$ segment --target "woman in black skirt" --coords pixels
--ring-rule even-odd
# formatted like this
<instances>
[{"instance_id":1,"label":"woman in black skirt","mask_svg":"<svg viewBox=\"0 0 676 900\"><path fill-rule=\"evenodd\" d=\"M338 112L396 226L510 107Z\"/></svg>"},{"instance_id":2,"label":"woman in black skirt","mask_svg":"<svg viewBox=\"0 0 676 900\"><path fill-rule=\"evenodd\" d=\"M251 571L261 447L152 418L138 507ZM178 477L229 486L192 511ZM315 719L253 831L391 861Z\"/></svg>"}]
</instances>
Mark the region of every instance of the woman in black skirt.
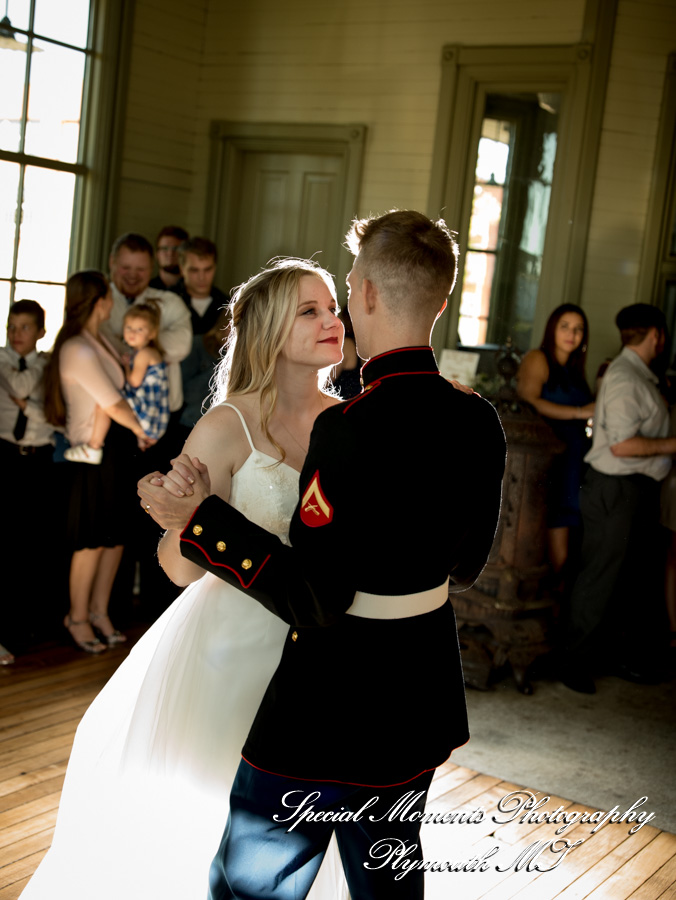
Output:
<instances>
[{"instance_id":1,"label":"woman in black skirt","mask_svg":"<svg viewBox=\"0 0 676 900\"><path fill-rule=\"evenodd\" d=\"M77 646L90 653L98 653L127 638L112 626L108 613L108 604L113 583L121 558L128 513L135 503L134 479L130 469L136 443L143 449L150 443L126 400L119 394L125 380L118 354L99 332L99 325L110 317L112 298L107 280L99 271L85 271L72 275L66 285L66 319L56 339L51 359L45 373L45 409L48 420L56 426L64 427L71 445L87 443L93 430L95 416L102 411L112 420L100 462L66 462L69 490L67 505L67 541L72 553L69 578L70 609L64 623Z\"/></svg>"}]
</instances>

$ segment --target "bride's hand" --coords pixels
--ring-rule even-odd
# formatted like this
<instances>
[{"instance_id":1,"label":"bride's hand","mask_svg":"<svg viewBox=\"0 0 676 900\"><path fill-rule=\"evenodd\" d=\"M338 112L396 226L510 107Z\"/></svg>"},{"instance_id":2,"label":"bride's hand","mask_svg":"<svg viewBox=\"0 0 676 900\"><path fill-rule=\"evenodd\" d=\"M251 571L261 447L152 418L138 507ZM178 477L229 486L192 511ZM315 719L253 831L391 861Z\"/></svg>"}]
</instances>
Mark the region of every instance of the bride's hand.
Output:
<instances>
[{"instance_id":1,"label":"bride's hand","mask_svg":"<svg viewBox=\"0 0 676 900\"><path fill-rule=\"evenodd\" d=\"M176 484L177 474L164 476L156 472L149 475L139 481L137 486L142 508L164 529L183 531L195 510L211 493L210 479L207 468L196 458L192 459L182 454L174 463L176 468L171 471L180 475L186 488L190 489L190 495Z\"/></svg>"},{"instance_id":2,"label":"bride's hand","mask_svg":"<svg viewBox=\"0 0 676 900\"><path fill-rule=\"evenodd\" d=\"M190 458L187 454L183 453L171 461L172 469L165 478L165 487L173 493L175 487L177 496L191 496L195 491L194 485L199 482L206 491L208 497L211 493L211 485L208 467L197 457ZM171 481L171 486L167 485L167 481Z\"/></svg>"},{"instance_id":3,"label":"bride's hand","mask_svg":"<svg viewBox=\"0 0 676 900\"><path fill-rule=\"evenodd\" d=\"M449 382L455 389L467 394L479 394L470 387L456 380L447 379Z\"/></svg>"}]
</instances>

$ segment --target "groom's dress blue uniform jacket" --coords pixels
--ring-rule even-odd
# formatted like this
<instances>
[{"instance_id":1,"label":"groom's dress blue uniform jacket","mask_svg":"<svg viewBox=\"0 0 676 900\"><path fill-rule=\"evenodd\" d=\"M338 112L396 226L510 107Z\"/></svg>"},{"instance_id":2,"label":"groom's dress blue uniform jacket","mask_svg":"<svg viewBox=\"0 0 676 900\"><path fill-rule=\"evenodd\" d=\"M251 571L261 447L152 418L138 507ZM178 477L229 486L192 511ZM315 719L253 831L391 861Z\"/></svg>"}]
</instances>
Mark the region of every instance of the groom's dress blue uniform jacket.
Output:
<instances>
[{"instance_id":1,"label":"groom's dress blue uniform jacket","mask_svg":"<svg viewBox=\"0 0 676 900\"><path fill-rule=\"evenodd\" d=\"M496 412L486 400L456 390L439 374L431 347L393 350L374 358L363 367L364 393L349 402L329 408L317 418L300 481L300 502L292 518L289 548L214 495L202 503L181 536L182 555L242 590L291 625L279 666L267 690L243 750L244 759L260 769L293 778L379 786L403 783L438 765L469 738L460 655L454 613L450 603L423 615L394 619L368 619L345 614L357 591L381 595L402 595L432 589L450 579L451 592L471 586L485 564L497 527L505 456L505 438Z\"/></svg>"}]
</instances>

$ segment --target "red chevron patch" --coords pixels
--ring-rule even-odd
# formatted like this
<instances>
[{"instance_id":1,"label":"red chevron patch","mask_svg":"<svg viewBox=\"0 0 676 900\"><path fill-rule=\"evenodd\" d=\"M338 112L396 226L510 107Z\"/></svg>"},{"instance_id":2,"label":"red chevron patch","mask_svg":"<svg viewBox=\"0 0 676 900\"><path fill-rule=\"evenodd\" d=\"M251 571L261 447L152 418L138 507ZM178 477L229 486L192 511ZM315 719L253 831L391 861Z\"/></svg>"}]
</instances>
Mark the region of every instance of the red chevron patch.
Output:
<instances>
[{"instance_id":1,"label":"red chevron patch","mask_svg":"<svg viewBox=\"0 0 676 900\"><path fill-rule=\"evenodd\" d=\"M318 470L317 470L302 497L300 508L300 517L302 522L309 527L319 527L328 524L332 521L334 510L321 489Z\"/></svg>"}]
</instances>

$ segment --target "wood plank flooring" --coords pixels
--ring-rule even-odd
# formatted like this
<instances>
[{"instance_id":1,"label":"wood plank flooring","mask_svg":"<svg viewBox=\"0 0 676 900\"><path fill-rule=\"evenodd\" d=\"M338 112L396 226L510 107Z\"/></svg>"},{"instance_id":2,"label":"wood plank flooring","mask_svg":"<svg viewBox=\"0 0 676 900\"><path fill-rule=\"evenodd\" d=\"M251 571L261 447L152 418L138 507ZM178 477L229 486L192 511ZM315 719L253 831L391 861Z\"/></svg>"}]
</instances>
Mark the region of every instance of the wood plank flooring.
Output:
<instances>
[{"instance_id":1,"label":"wood plank flooring","mask_svg":"<svg viewBox=\"0 0 676 900\"><path fill-rule=\"evenodd\" d=\"M662 900L676 897L676 836L645 823L634 835L628 832L634 823L607 822L592 835L594 824L578 822L556 836L557 824L551 821L520 822L524 815L545 815L595 812L594 808L552 796L533 813L521 808L517 817L500 810L518 801L502 799L516 791L523 802L529 789L449 763L437 771L426 812L447 820L423 826L425 860L440 870L426 872L426 900L507 900L514 897L524 900ZM62 783L75 731L82 714L128 651L129 646L108 651L100 657L90 657L68 647L50 647L19 659L13 667L0 668L0 900L15 900L50 845ZM392 857L385 853L372 863L392 867L392 875L405 878L405 856ZM463 811L472 821L456 821Z\"/></svg>"}]
</instances>

